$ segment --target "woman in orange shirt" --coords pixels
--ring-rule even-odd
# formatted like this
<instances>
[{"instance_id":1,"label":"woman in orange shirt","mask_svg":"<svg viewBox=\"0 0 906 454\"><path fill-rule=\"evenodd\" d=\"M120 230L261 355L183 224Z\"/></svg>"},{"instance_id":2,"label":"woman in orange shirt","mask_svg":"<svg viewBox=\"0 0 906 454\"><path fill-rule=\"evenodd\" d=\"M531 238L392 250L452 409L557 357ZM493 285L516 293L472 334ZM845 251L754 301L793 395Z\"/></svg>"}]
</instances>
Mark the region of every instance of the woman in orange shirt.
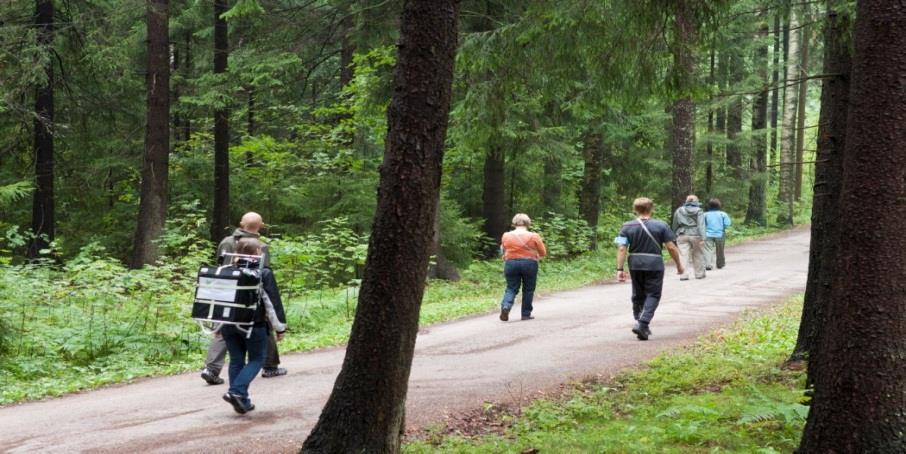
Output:
<instances>
[{"instance_id":1,"label":"woman in orange shirt","mask_svg":"<svg viewBox=\"0 0 906 454\"><path fill-rule=\"evenodd\" d=\"M500 320L507 321L516 296L521 285L523 292L521 315L521 320L530 320L534 318L531 314L533 295L535 289L538 269L538 260L546 255L546 248L540 236L536 233L528 231L531 221L525 213L519 213L514 216L512 223L514 230L504 233L501 240L501 245L505 262L504 269L504 274L506 281L506 288L501 305Z\"/></svg>"}]
</instances>

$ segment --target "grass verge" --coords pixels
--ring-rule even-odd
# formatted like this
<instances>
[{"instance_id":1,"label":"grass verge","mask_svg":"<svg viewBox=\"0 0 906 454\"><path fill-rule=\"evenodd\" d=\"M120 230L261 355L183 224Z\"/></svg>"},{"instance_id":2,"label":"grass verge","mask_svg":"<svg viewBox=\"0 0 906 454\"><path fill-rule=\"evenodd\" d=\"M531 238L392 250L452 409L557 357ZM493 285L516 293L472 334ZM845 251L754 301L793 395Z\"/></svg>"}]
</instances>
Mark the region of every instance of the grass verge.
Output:
<instances>
[{"instance_id":1,"label":"grass verge","mask_svg":"<svg viewBox=\"0 0 906 454\"><path fill-rule=\"evenodd\" d=\"M433 436L407 445L404 451L410 454L443 452L450 453L514 453L537 452L572 453L765 453L792 452L798 444L808 407L800 403L805 378L803 371L781 368L795 343L801 306L801 296L763 311L749 313L731 327L714 331L689 348L660 355L641 370L624 373L612 383L578 386L561 399L536 401L515 416L503 416L504 422L511 426L501 434L473 438L458 436Z\"/></svg>"}]
</instances>

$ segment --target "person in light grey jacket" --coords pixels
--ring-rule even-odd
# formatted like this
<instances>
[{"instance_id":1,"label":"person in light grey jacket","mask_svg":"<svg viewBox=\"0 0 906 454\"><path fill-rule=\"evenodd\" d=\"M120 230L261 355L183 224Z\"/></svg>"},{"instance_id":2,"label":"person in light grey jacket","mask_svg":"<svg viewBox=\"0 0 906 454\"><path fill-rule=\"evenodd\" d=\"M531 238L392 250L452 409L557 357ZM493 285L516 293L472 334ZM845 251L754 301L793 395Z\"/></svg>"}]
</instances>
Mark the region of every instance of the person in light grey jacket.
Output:
<instances>
[{"instance_id":1,"label":"person in light grey jacket","mask_svg":"<svg viewBox=\"0 0 906 454\"><path fill-rule=\"evenodd\" d=\"M681 275L680 280L689 280L688 269L694 269L696 279L702 279L706 277L706 263L704 250L705 230L704 213L700 206L699 200L696 195L688 195L685 204L675 211L672 222L672 227L677 237L677 243L686 272Z\"/></svg>"}]
</instances>

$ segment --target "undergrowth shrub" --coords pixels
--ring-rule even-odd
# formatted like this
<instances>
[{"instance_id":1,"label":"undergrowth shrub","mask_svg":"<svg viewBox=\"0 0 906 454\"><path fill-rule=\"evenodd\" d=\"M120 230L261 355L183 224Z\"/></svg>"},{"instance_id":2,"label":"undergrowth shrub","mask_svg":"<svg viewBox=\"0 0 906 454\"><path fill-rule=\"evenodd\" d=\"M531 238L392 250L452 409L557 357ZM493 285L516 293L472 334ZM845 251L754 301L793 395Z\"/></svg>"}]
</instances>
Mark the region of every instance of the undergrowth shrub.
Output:
<instances>
[{"instance_id":1,"label":"undergrowth shrub","mask_svg":"<svg viewBox=\"0 0 906 454\"><path fill-rule=\"evenodd\" d=\"M562 258L575 256L588 251L591 247L593 231L583 219L568 218L560 214L549 212L544 218L536 220L533 225L533 229L542 236L550 258Z\"/></svg>"}]
</instances>

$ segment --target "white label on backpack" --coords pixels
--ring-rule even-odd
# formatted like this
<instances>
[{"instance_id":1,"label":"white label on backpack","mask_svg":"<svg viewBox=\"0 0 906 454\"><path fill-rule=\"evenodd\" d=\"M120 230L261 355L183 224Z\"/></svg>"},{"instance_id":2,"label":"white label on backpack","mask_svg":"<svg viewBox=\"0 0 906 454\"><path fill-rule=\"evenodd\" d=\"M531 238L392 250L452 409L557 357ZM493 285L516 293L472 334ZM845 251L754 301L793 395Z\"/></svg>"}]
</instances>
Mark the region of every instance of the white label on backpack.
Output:
<instances>
[{"instance_id":1,"label":"white label on backpack","mask_svg":"<svg viewBox=\"0 0 906 454\"><path fill-rule=\"evenodd\" d=\"M222 315L225 319L226 318L230 316L231 308L229 307L224 307L223 310Z\"/></svg>"}]
</instances>

